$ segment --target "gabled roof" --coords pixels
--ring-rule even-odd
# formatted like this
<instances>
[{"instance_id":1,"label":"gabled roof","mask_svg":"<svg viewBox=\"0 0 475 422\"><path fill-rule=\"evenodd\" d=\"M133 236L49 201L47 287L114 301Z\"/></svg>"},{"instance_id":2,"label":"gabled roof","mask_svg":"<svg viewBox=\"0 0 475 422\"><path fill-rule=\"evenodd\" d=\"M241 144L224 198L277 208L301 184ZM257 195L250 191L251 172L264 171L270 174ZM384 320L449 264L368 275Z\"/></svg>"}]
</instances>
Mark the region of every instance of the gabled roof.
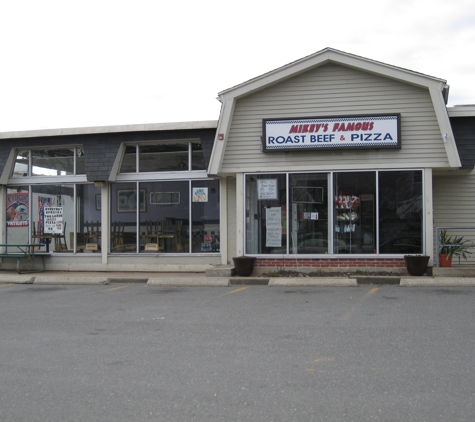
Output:
<instances>
[{"instance_id":1,"label":"gabled roof","mask_svg":"<svg viewBox=\"0 0 475 422\"><path fill-rule=\"evenodd\" d=\"M311 70L330 63L334 63L420 87L429 91L446 151L450 167L458 169L461 165L446 108L449 88L445 80L351 54L330 48L326 48L322 50L269 72L228 89L220 92L218 98L222 103L222 107L208 173L212 175L220 173L234 111L236 100L242 98Z\"/></svg>"},{"instance_id":2,"label":"gabled roof","mask_svg":"<svg viewBox=\"0 0 475 422\"><path fill-rule=\"evenodd\" d=\"M243 83L222 91L218 94L221 99L238 98L283 81L289 78L331 62L376 74L398 80L418 86L425 87L431 86L438 87L441 91L448 88L445 80L373 60L330 48L326 48L322 50L259 76Z\"/></svg>"}]
</instances>

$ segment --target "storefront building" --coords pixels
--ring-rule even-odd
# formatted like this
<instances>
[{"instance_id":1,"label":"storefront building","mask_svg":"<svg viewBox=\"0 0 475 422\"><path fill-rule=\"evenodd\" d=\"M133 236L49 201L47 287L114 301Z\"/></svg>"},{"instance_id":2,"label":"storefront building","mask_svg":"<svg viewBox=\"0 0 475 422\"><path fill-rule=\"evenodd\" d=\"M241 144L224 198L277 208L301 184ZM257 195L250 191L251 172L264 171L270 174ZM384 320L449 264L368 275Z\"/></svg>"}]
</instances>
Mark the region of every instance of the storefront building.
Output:
<instances>
[{"instance_id":1,"label":"storefront building","mask_svg":"<svg viewBox=\"0 0 475 422\"><path fill-rule=\"evenodd\" d=\"M468 144L474 141L474 107L457 107L448 111L446 105L449 87L443 80L331 49L326 49L220 93L222 109L209 170L210 175L219 175L226 187L227 199L222 198L221 220L222 226L222 245L227 237L226 262L233 256L250 255L257 257L256 268L261 271L286 268L314 269L323 267L400 269L404 267L404 254L429 254L434 264L435 230L437 226L475 226L473 214L473 163ZM462 126L466 145L457 145L453 128ZM474 231L463 234L475 235Z\"/></svg>"},{"instance_id":2,"label":"storefront building","mask_svg":"<svg viewBox=\"0 0 475 422\"><path fill-rule=\"evenodd\" d=\"M316 269L320 268L403 269L405 254L428 254L432 265L436 264L435 237L437 227L461 227L466 238L475 240L475 174L475 106L446 107L449 88L444 80L328 48L218 94L222 105L219 121L141 125L7 133L0 134L0 195L6 206L0 209L2 243L36 243L52 255L45 260L46 269L80 271L203 271L215 266L232 264L232 257L247 255L256 257L256 272L282 268ZM2 268L14 268L14 260L3 259Z\"/></svg>"},{"instance_id":3,"label":"storefront building","mask_svg":"<svg viewBox=\"0 0 475 422\"><path fill-rule=\"evenodd\" d=\"M46 269L85 271L179 271L184 267L189 271L201 271L220 262L219 249L219 181L206 175L215 134L216 121L43 131L2 134L0 147L2 199L5 205L0 216L3 223L2 243L13 244L27 243L40 244L39 250L52 254L45 261ZM3 259L2 268L14 267L15 260Z\"/></svg>"}]
</instances>

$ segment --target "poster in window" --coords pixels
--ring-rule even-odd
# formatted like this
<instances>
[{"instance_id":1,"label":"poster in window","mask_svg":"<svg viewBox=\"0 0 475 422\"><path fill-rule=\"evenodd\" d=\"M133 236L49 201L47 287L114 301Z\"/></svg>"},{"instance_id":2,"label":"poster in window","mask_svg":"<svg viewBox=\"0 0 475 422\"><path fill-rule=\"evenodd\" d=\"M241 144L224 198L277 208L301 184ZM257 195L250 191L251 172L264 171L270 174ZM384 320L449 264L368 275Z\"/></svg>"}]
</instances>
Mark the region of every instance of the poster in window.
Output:
<instances>
[{"instance_id":1,"label":"poster in window","mask_svg":"<svg viewBox=\"0 0 475 422\"><path fill-rule=\"evenodd\" d=\"M29 196L28 192L17 192L15 193L7 193L6 214L7 228L24 227L29 227Z\"/></svg>"},{"instance_id":2,"label":"poster in window","mask_svg":"<svg viewBox=\"0 0 475 422\"><path fill-rule=\"evenodd\" d=\"M117 189L117 212L121 213L132 212L136 212L137 206L137 191L134 189ZM140 189L139 202L140 212L146 212L145 189Z\"/></svg>"},{"instance_id":3,"label":"poster in window","mask_svg":"<svg viewBox=\"0 0 475 422\"><path fill-rule=\"evenodd\" d=\"M266 247L282 247L282 226L281 207L273 207L271 208L266 208Z\"/></svg>"},{"instance_id":4,"label":"poster in window","mask_svg":"<svg viewBox=\"0 0 475 422\"><path fill-rule=\"evenodd\" d=\"M192 199L193 197L193 202L208 202L208 188L206 187L199 187L197 188L193 188L193 194Z\"/></svg>"}]
</instances>

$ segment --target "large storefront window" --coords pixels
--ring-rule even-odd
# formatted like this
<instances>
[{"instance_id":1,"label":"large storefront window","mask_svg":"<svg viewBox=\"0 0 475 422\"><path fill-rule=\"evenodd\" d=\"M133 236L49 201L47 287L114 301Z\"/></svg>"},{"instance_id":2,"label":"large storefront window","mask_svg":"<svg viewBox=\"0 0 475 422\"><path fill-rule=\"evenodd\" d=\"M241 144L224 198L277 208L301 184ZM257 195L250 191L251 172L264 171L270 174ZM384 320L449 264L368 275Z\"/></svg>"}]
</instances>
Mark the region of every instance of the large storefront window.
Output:
<instances>
[{"instance_id":1,"label":"large storefront window","mask_svg":"<svg viewBox=\"0 0 475 422\"><path fill-rule=\"evenodd\" d=\"M6 197L6 239L8 244L21 244L28 243L30 240L29 236L30 220L30 194L28 186L17 186L13 187L8 187Z\"/></svg>"},{"instance_id":2,"label":"large storefront window","mask_svg":"<svg viewBox=\"0 0 475 422\"><path fill-rule=\"evenodd\" d=\"M278 253L283 254L287 253L287 207L286 194L287 188L286 175L282 174L275 174L271 175L248 175L246 179L246 237L247 253L256 254Z\"/></svg>"},{"instance_id":3,"label":"large storefront window","mask_svg":"<svg viewBox=\"0 0 475 422\"><path fill-rule=\"evenodd\" d=\"M422 185L422 171L389 171L387 172L379 172L379 251L383 254L421 254L423 250L422 237L423 232Z\"/></svg>"},{"instance_id":4,"label":"large storefront window","mask_svg":"<svg viewBox=\"0 0 475 422\"><path fill-rule=\"evenodd\" d=\"M290 245L290 252L294 254L311 254L328 253L328 183L326 174L290 174L290 181L289 197L290 205L290 226L291 230Z\"/></svg>"},{"instance_id":5,"label":"large storefront window","mask_svg":"<svg viewBox=\"0 0 475 422\"><path fill-rule=\"evenodd\" d=\"M83 148L77 147L72 147L68 148L51 148L24 150L18 150L17 155L12 174L13 178L21 177L40 176L63 176L85 174L84 152Z\"/></svg>"},{"instance_id":6,"label":"large storefront window","mask_svg":"<svg viewBox=\"0 0 475 422\"><path fill-rule=\"evenodd\" d=\"M212 180L201 180L187 181L168 181L116 183L111 186L111 222L112 226L110 243L112 253L203 253L219 251L219 182Z\"/></svg>"},{"instance_id":7,"label":"large storefront window","mask_svg":"<svg viewBox=\"0 0 475 422\"><path fill-rule=\"evenodd\" d=\"M334 209L334 253L343 254L372 254L376 253L376 211L375 205L376 191L376 172L342 172L333 174Z\"/></svg>"},{"instance_id":8,"label":"large storefront window","mask_svg":"<svg viewBox=\"0 0 475 422\"><path fill-rule=\"evenodd\" d=\"M101 188L90 184L76 184L76 208L77 212L76 219L76 248L77 252L84 252L87 243L91 249L99 251L101 248L102 234L101 211L102 205ZM72 243L72 234L69 235Z\"/></svg>"},{"instance_id":9,"label":"large storefront window","mask_svg":"<svg viewBox=\"0 0 475 422\"><path fill-rule=\"evenodd\" d=\"M247 193L246 197L247 253L284 254L288 251L292 254L315 254L328 252L328 187L327 174L317 174L289 174L289 183L287 187L287 176L283 174L265 175L248 175L246 179Z\"/></svg>"},{"instance_id":10,"label":"large storefront window","mask_svg":"<svg viewBox=\"0 0 475 422\"><path fill-rule=\"evenodd\" d=\"M100 249L100 236L101 232L100 213L100 189L90 184L39 184L37 185L8 187L6 204L7 214L7 243L25 243L30 241L41 245L41 251L58 252L83 252L87 243L94 244Z\"/></svg>"},{"instance_id":11,"label":"large storefront window","mask_svg":"<svg viewBox=\"0 0 475 422\"><path fill-rule=\"evenodd\" d=\"M192 215L192 248L191 252L197 253L202 252L220 252L220 236L219 213L219 185L217 181L208 180L206 181L192 181L191 185Z\"/></svg>"},{"instance_id":12,"label":"large storefront window","mask_svg":"<svg viewBox=\"0 0 475 422\"><path fill-rule=\"evenodd\" d=\"M402 254L423 252L422 171L380 171L251 175L246 175L246 254L354 254ZM287 226L290 230L287 237Z\"/></svg>"},{"instance_id":13,"label":"large storefront window","mask_svg":"<svg viewBox=\"0 0 475 422\"><path fill-rule=\"evenodd\" d=\"M161 142L157 144L149 143L145 144L127 145L125 151L120 171L122 173L167 172L198 170L205 170L204 157L201 143L198 141L178 141L176 142Z\"/></svg>"}]
</instances>

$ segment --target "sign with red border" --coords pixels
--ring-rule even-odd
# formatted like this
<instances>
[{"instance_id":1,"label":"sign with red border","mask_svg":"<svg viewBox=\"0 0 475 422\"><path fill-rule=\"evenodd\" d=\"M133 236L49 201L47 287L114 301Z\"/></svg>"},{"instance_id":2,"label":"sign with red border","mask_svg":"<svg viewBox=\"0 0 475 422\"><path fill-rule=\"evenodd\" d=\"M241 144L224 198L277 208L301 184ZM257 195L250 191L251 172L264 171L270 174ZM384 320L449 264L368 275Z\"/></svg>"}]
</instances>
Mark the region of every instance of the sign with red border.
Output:
<instances>
[{"instance_id":1,"label":"sign with red border","mask_svg":"<svg viewBox=\"0 0 475 422\"><path fill-rule=\"evenodd\" d=\"M385 115L357 116L293 119L263 119L263 151L275 151L321 149L352 149L356 148L363 149L401 148L400 139L400 114Z\"/></svg>"}]
</instances>

